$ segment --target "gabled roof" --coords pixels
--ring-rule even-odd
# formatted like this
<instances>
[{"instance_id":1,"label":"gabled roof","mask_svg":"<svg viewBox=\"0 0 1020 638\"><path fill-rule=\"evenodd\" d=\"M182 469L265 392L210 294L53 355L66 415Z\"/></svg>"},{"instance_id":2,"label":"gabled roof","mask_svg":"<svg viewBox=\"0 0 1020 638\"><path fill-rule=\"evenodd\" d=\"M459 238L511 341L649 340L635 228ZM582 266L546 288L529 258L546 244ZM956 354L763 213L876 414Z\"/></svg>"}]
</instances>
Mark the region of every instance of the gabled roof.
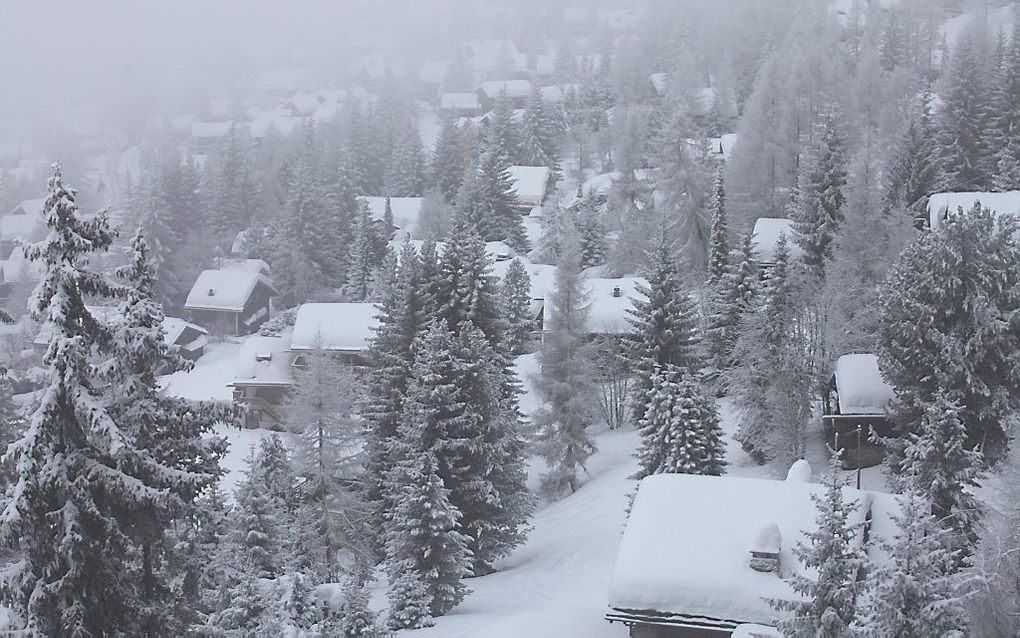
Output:
<instances>
[{"instance_id":1,"label":"gabled roof","mask_svg":"<svg viewBox=\"0 0 1020 638\"><path fill-rule=\"evenodd\" d=\"M271 336L253 335L246 340L239 351L233 382L234 386L289 386L293 382L291 362L294 356L290 353L291 337L288 333L280 336Z\"/></svg>"},{"instance_id":2,"label":"gabled roof","mask_svg":"<svg viewBox=\"0 0 1020 638\"><path fill-rule=\"evenodd\" d=\"M277 294L270 280L262 274L252 272L210 269L202 271L189 293L184 308L191 310L209 310L241 312L256 288L260 285L266 286L273 295Z\"/></svg>"},{"instance_id":3,"label":"gabled roof","mask_svg":"<svg viewBox=\"0 0 1020 638\"><path fill-rule=\"evenodd\" d=\"M823 494L825 486L795 481L674 474L661 474L642 479L620 544L610 588L610 607L632 617L655 613L693 616L727 622L730 629L741 623L771 624L777 615L766 599L801 600L784 579L796 573L812 575L791 552L815 526L816 508L811 496ZM853 523L862 523L870 510L873 518L870 538L892 539L896 527L890 516L899 508L893 495L853 489L844 487L844 498L859 505L850 518ZM757 572L749 566L750 551L763 527L773 524L777 525L781 534L780 567L782 577L774 572ZM873 543L868 549L872 559L881 563L888 557Z\"/></svg>"},{"instance_id":4,"label":"gabled roof","mask_svg":"<svg viewBox=\"0 0 1020 638\"><path fill-rule=\"evenodd\" d=\"M847 354L840 356L837 360L834 373L839 404L841 414L881 415L885 413L885 408L895 395L894 388L882 377L876 354Z\"/></svg>"},{"instance_id":5,"label":"gabled roof","mask_svg":"<svg viewBox=\"0 0 1020 638\"><path fill-rule=\"evenodd\" d=\"M204 328L195 324L176 317L164 317L162 325L165 335L165 340L167 343L174 344L184 335L189 332L195 333L199 335L207 335L208 331Z\"/></svg>"},{"instance_id":6,"label":"gabled roof","mask_svg":"<svg viewBox=\"0 0 1020 638\"><path fill-rule=\"evenodd\" d=\"M642 290L647 288L648 284L647 280L641 277L625 277L621 278L590 278L586 280L585 287L588 294L587 325L588 331L593 334L628 334L634 329L628 319L635 299L644 299L645 295ZM550 304L555 292L555 279L551 278L545 296L547 313L554 312L555 304ZM547 326L551 314L547 314Z\"/></svg>"},{"instance_id":7,"label":"gabled roof","mask_svg":"<svg viewBox=\"0 0 1020 638\"><path fill-rule=\"evenodd\" d=\"M379 324L377 306L372 303L306 303L299 308L295 318L291 346L291 350L327 350L360 351L367 350Z\"/></svg>"},{"instance_id":8,"label":"gabled roof","mask_svg":"<svg viewBox=\"0 0 1020 638\"><path fill-rule=\"evenodd\" d=\"M19 215L25 215L34 217L40 220L44 219L46 197L24 200L12 209L10 216Z\"/></svg>"}]
</instances>

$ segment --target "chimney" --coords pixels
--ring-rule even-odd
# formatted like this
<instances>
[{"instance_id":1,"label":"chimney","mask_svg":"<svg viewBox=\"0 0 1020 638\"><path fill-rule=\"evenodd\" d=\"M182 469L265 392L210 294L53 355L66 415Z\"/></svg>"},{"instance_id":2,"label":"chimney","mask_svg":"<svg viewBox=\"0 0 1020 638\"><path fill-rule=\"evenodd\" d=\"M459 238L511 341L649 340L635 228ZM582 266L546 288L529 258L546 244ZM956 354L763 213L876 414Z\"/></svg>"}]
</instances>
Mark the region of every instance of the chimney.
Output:
<instances>
[{"instance_id":1,"label":"chimney","mask_svg":"<svg viewBox=\"0 0 1020 638\"><path fill-rule=\"evenodd\" d=\"M751 555L749 566L756 571L763 572L773 572L778 573L780 569L781 531L776 523L768 523L760 529L755 538L750 551Z\"/></svg>"},{"instance_id":2,"label":"chimney","mask_svg":"<svg viewBox=\"0 0 1020 638\"><path fill-rule=\"evenodd\" d=\"M214 289L210 288L207 293L210 297L214 296Z\"/></svg>"},{"instance_id":3,"label":"chimney","mask_svg":"<svg viewBox=\"0 0 1020 638\"><path fill-rule=\"evenodd\" d=\"M618 298L622 296L622 291L621 287L618 285L613 287L612 295L614 298Z\"/></svg>"}]
</instances>

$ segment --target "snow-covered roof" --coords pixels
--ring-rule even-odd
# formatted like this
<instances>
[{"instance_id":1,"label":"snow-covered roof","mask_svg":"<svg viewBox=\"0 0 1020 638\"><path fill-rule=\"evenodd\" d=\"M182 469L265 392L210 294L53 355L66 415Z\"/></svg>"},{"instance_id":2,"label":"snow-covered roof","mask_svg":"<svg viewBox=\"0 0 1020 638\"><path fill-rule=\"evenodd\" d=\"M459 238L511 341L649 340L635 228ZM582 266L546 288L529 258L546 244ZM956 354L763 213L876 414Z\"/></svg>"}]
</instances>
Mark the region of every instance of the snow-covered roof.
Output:
<instances>
[{"instance_id":1,"label":"snow-covered roof","mask_svg":"<svg viewBox=\"0 0 1020 638\"><path fill-rule=\"evenodd\" d=\"M403 230L411 229L416 226L422 210L424 199L420 197L390 197L390 204L394 225ZM386 202L387 197L364 196L359 198L366 202L374 219L382 220L385 214Z\"/></svg>"},{"instance_id":2,"label":"snow-covered roof","mask_svg":"<svg viewBox=\"0 0 1020 638\"><path fill-rule=\"evenodd\" d=\"M506 97L511 98L519 98L526 97L531 93L532 87L530 81L521 79L515 80L498 80L486 81L479 84L479 89L487 98L494 99L501 97L505 93Z\"/></svg>"},{"instance_id":3,"label":"snow-covered roof","mask_svg":"<svg viewBox=\"0 0 1020 638\"><path fill-rule=\"evenodd\" d=\"M219 261L219 269L225 271L247 272L252 273L259 273L267 276L271 273L269 264L265 260L254 258L221 258Z\"/></svg>"},{"instance_id":4,"label":"snow-covered roof","mask_svg":"<svg viewBox=\"0 0 1020 638\"><path fill-rule=\"evenodd\" d=\"M16 215L25 215L34 217L38 219L42 220L44 216L46 198L34 198L32 199L24 200L12 209L11 216Z\"/></svg>"},{"instance_id":5,"label":"snow-covered roof","mask_svg":"<svg viewBox=\"0 0 1020 638\"><path fill-rule=\"evenodd\" d=\"M217 269L209 269L201 272L187 297L185 308L191 310L213 310L239 312L243 310L253 291L261 284L266 286L275 293L270 280L259 272L253 272Z\"/></svg>"},{"instance_id":6,"label":"snow-covered roof","mask_svg":"<svg viewBox=\"0 0 1020 638\"><path fill-rule=\"evenodd\" d=\"M877 356L873 354L847 354L838 358L835 367L835 378L841 414L861 414L880 415L885 413L885 408L895 395L893 387L881 376Z\"/></svg>"},{"instance_id":7,"label":"snow-covered roof","mask_svg":"<svg viewBox=\"0 0 1020 638\"><path fill-rule=\"evenodd\" d=\"M643 611L700 616L729 623L729 628L741 623L772 623L777 615L766 599L800 600L784 579L798 572L811 576L791 551L815 526L816 508L810 496L823 493L824 485L739 477L723 477L677 474L661 474L642 479L620 544L610 588L610 607L639 614ZM860 504L851 516L852 522L862 523L870 508L873 518L871 538L890 538L896 528L889 515L897 509L895 496L844 487L845 499ZM780 573L757 571L749 566L750 550L766 525L776 524L781 538ZM880 562L886 559L874 544L868 548L872 558Z\"/></svg>"},{"instance_id":8,"label":"snow-covered roof","mask_svg":"<svg viewBox=\"0 0 1020 638\"><path fill-rule=\"evenodd\" d=\"M217 139L227 135L230 131L233 125L233 121L217 122L196 122L191 123L191 135L193 139Z\"/></svg>"},{"instance_id":9,"label":"snow-covered roof","mask_svg":"<svg viewBox=\"0 0 1020 638\"><path fill-rule=\"evenodd\" d=\"M585 283L588 295L587 328L591 334L626 334L631 332L633 328L628 319L630 315L628 311L633 308L633 300L644 298L644 294L639 289L648 287L647 279L639 277L625 277L621 278L588 278ZM550 300L555 295L555 280L551 276L543 299ZM547 305L547 321L554 307Z\"/></svg>"},{"instance_id":10,"label":"snow-covered roof","mask_svg":"<svg viewBox=\"0 0 1020 638\"><path fill-rule=\"evenodd\" d=\"M312 120L318 123L323 123L332 121L341 113L342 107L339 103L333 102L328 102L318 107L311 115Z\"/></svg>"},{"instance_id":11,"label":"snow-covered roof","mask_svg":"<svg viewBox=\"0 0 1020 638\"><path fill-rule=\"evenodd\" d=\"M549 167L523 166L515 165L509 167L509 173L520 203L525 206L530 207L541 204L547 192L551 173Z\"/></svg>"},{"instance_id":12,"label":"snow-covered roof","mask_svg":"<svg viewBox=\"0 0 1020 638\"><path fill-rule=\"evenodd\" d=\"M933 194L929 197L927 209L929 214L930 225L932 229L939 230L944 227L944 222L948 215L957 214L960 207L966 212L974 206L975 202L979 202L983 208L987 208L996 213L1006 215L1020 216L1020 191L992 192L985 192L974 191L952 193L946 192Z\"/></svg>"},{"instance_id":13,"label":"snow-covered roof","mask_svg":"<svg viewBox=\"0 0 1020 638\"><path fill-rule=\"evenodd\" d=\"M177 342L187 330L191 330L203 335L209 334L205 328L176 317L164 317L162 325L165 335L165 341L172 344Z\"/></svg>"},{"instance_id":14,"label":"snow-covered roof","mask_svg":"<svg viewBox=\"0 0 1020 638\"><path fill-rule=\"evenodd\" d=\"M443 93L440 98L440 109L459 110L478 110L480 107L479 99L477 93L454 92L452 93Z\"/></svg>"},{"instance_id":15,"label":"snow-covered roof","mask_svg":"<svg viewBox=\"0 0 1020 638\"><path fill-rule=\"evenodd\" d=\"M323 103L320 96L317 93L305 92L296 94L291 97L283 104L283 108L287 109L298 114L307 116L315 112Z\"/></svg>"},{"instance_id":16,"label":"snow-covered roof","mask_svg":"<svg viewBox=\"0 0 1020 638\"><path fill-rule=\"evenodd\" d=\"M530 295L532 300L537 301L543 300L548 291L552 290L554 280L557 267L553 265L543 264L534 264L523 258L517 258L525 268L530 278ZM506 275L513 260L506 260L494 264L492 268L494 276L502 280Z\"/></svg>"},{"instance_id":17,"label":"snow-covered roof","mask_svg":"<svg viewBox=\"0 0 1020 638\"><path fill-rule=\"evenodd\" d=\"M785 235L790 256L797 256L801 254L801 249L794 241L794 221L787 218L758 218L755 222L752 235L752 242L760 261L764 263L773 263L775 259L775 252L780 236Z\"/></svg>"},{"instance_id":18,"label":"snow-covered roof","mask_svg":"<svg viewBox=\"0 0 1020 638\"><path fill-rule=\"evenodd\" d=\"M420 69L418 75L418 82L425 84L439 84L443 82L448 68L451 63L447 60L425 60Z\"/></svg>"},{"instance_id":19,"label":"snow-covered roof","mask_svg":"<svg viewBox=\"0 0 1020 638\"><path fill-rule=\"evenodd\" d=\"M320 349L329 350L362 351L368 348L379 322L377 316L379 311L376 305L371 303L306 303L299 307L295 320L291 345L291 350L311 350Z\"/></svg>"},{"instance_id":20,"label":"snow-covered roof","mask_svg":"<svg viewBox=\"0 0 1020 638\"><path fill-rule=\"evenodd\" d=\"M7 241L13 241L19 238L29 241L40 240L45 233L46 227L37 214L14 214L0 217L0 240Z\"/></svg>"},{"instance_id":21,"label":"snow-covered roof","mask_svg":"<svg viewBox=\"0 0 1020 638\"><path fill-rule=\"evenodd\" d=\"M45 264L40 261L30 261L25 257L21 246L15 246L7 260L0 260L0 273L2 273L2 281L9 283L34 283L42 280L45 273Z\"/></svg>"},{"instance_id":22,"label":"snow-covered roof","mask_svg":"<svg viewBox=\"0 0 1020 638\"><path fill-rule=\"evenodd\" d=\"M535 66L534 70L537 75L551 75L555 72L556 54L552 53L544 53L542 54L538 54L535 58Z\"/></svg>"},{"instance_id":23,"label":"snow-covered roof","mask_svg":"<svg viewBox=\"0 0 1020 638\"><path fill-rule=\"evenodd\" d=\"M290 352L291 337L288 333L280 336L271 336L253 335L246 340L239 351L233 381L233 385L266 385L287 386L292 383L291 364L293 356Z\"/></svg>"}]
</instances>

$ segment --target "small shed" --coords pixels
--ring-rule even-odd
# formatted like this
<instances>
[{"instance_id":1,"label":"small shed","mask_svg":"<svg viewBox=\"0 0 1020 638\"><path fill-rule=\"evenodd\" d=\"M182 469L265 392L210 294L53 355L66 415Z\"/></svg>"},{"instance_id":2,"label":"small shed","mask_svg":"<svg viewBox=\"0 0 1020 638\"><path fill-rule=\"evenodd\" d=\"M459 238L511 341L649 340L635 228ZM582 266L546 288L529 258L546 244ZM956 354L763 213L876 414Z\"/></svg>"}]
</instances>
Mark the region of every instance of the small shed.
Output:
<instances>
[{"instance_id":1,"label":"small shed","mask_svg":"<svg viewBox=\"0 0 1020 638\"><path fill-rule=\"evenodd\" d=\"M184 358L191 361L195 361L203 355L208 341L208 332L205 328L176 317L165 317L163 321L164 338L167 343L177 346L179 354Z\"/></svg>"},{"instance_id":2,"label":"small shed","mask_svg":"<svg viewBox=\"0 0 1020 638\"><path fill-rule=\"evenodd\" d=\"M306 364L300 354L320 350L333 354L343 363L356 367L367 366L365 357L379 324L379 309L374 303L306 303L299 308L295 318L291 342L291 351L296 354L292 365L299 366Z\"/></svg>"},{"instance_id":3,"label":"small shed","mask_svg":"<svg viewBox=\"0 0 1020 638\"><path fill-rule=\"evenodd\" d=\"M810 573L792 551L816 525L816 507L811 497L823 495L825 487L818 484L743 477L659 474L641 480L622 538L611 579L607 620L627 624L632 638L728 638L739 626L749 624L769 626L783 616L768 603L769 599L797 601L803 599L789 585L791 575ZM845 500L858 506L849 517L860 528L853 541L878 565L889 561L878 541L891 540L897 529L891 516L899 509L895 496L847 487L843 491ZM754 554L765 554L771 559L766 566Z\"/></svg>"},{"instance_id":4,"label":"small shed","mask_svg":"<svg viewBox=\"0 0 1020 638\"><path fill-rule=\"evenodd\" d=\"M866 353L844 354L838 358L823 401L823 412L822 421L827 440L834 448L843 450L843 465L848 468L872 466L881 461L883 456L882 448L869 440L872 432L885 438L894 435L892 425L886 413L886 408L895 396L895 390L882 376L876 355Z\"/></svg>"},{"instance_id":5,"label":"small shed","mask_svg":"<svg viewBox=\"0 0 1020 638\"><path fill-rule=\"evenodd\" d=\"M629 320L635 299L644 299L648 284L646 279L639 277L624 277L622 278L588 278L585 286L588 297L588 313L587 322L590 337L606 336L617 337L629 334L634 330ZM544 322L547 328L551 317L550 313L553 307L549 302L555 297L555 283L554 279L549 282L549 288L544 297L545 301Z\"/></svg>"},{"instance_id":6,"label":"small shed","mask_svg":"<svg viewBox=\"0 0 1020 638\"><path fill-rule=\"evenodd\" d=\"M245 427L275 427L280 421L279 407L293 383L292 366L293 355L290 351L291 337L288 333L280 336L253 335L246 340L239 351L232 384L234 404L243 410Z\"/></svg>"},{"instance_id":7,"label":"small shed","mask_svg":"<svg viewBox=\"0 0 1020 638\"><path fill-rule=\"evenodd\" d=\"M518 201L523 214L527 214L532 208L542 205L547 195L552 182L552 173L548 167L542 166L529 166L515 165L509 167L511 181L517 194Z\"/></svg>"},{"instance_id":8,"label":"small shed","mask_svg":"<svg viewBox=\"0 0 1020 638\"><path fill-rule=\"evenodd\" d=\"M271 298L278 294L268 277L258 272L216 269L202 271L188 295L184 306L194 321L219 334L243 335L252 333L271 315Z\"/></svg>"}]
</instances>

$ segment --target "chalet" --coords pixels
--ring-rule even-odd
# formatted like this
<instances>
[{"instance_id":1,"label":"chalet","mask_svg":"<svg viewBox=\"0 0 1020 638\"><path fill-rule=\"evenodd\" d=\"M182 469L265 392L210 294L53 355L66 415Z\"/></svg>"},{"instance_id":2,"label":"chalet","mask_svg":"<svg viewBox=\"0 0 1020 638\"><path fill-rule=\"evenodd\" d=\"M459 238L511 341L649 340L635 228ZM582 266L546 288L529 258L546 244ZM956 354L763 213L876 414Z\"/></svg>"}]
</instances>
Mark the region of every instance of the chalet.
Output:
<instances>
[{"instance_id":1,"label":"chalet","mask_svg":"<svg viewBox=\"0 0 1020 638\"><path fill-rule=\"evenodd\" d=\"M845 354L837 359L834 371L822 401L823 414L822 421L827 441L834 448L844 450L843 463L846 468L873 466L882 460L883 454L881 447L869 441L872 432L884 437L893 436L892 426L886 413L886 408L894 396L894 388L882 378L876 354Z\"/></svg>"},{"instance_id":2,"label":"chalet","mask_svg":"<svg viewBox=\"0 0 1020 638\"><path fill-rule=\"evenodd\" d=\"M755 222L752 233L752 244L757 255L759 264L765 268L769 268L775 264L775 253L780 237L785 235L787 242L787 247L791 257L798 257L802 254L802 250L794 241L795 233L793 220L786 218L758 218Z\"/></svg>"},{"instance_id":3,"label":"chalet","mask_svg":"<svg viewBox=\"0 0 1020 638\"><path fill-rule=\"evenodd\" d=\"M240 349L232 383L234 404L242 409L245 427L275 427L280 421L279 407L293 383L292 366L293 356L290 351L291 335L285 334L280 336L253 335L245 341Z\"/></svg>"},{"instance_id":4,"label":"chalet","mask_svg":"<svg viewBox=\"0 0 1020 638\"><path fill-rule=\"evenodd\" d=\"M527 213L533 208L542 205L548 193L553 180L553 174L548 167L524 166L517 165L509 167L510 177L515 189L522 213Z\"/></svg>"},{"instance_id":5,"label":"chalet","mask_svg":"<svg viewBox=\"0 0 1020 638\"><path fill-rule=\"evenodd\" d=\"M625 277L623 278L589 278L586 282L586 291L588 295L588 303L587 322L590 338L610 337L617 338L632 332L633 328L629 320L629 310L633 308L633 300L644 298L648 283L643 277ZM547 330L551 311L554 306L549 303L554 296L555 282L550 280L548 289L544 297L545 303L544 316L545 330Z\"/></svg>"},{"instance_id":6,"label":"chalet","mask_svg":"<svg viewBox=\"0 0 1020 638\"><path fill-rule=\"evenodd\" d=\"M165 341L169 344L175 345L180 355L187 360L194 361L198 360L204 353L205 348L208 343L208 332L205 328L175 317L165 317L162 324Z\"/></svg>"},{"instance_id":7,"label":"chalet","mask_svg":"<svg viewBox=\"0 0 1020 638\"><path fill-rule=\"evenodd\" d=\"M32 198L34 199L25 200L13 208L10 214L11 216L18 215L27 215L42 220L44 219L46 198Z\"/></svg>"},{"instance_id":8,"label":"chalet","mask_svg":"<svg viewBox=\"0 0 1020 638\"><path fill-rule=\"evenodd\" d=\"M477 93L467 92L454 92L452 93L443 93L440 97L439 111L441 115L453 117L475 117L481 113L481 103Z\"/></svg>"},{"instance_id":9,"label":"chalet","mask_svg":"<svg viewBox=\"0 0 1020 638\"><path fill-rule=\"evenodd\" d=\"M812 497L824 494L824 486L810 483L810 466L799 460L785 481L741 477L670 474L654 475L641 480L620 544L610 585L608 621L628 625L631 638L720 638L733 636L740 625L758 625L762 634L782 615L769 604L770 599L797 601L803 598L790 587L790 577L808 572L792 551L816 525L816 508ZM854 540L878 565L889 561L878 540L891 540L896 529L892 516L899 510L895 496L845 487L844 498L857 506L849 517L860 529Z\"/></svg>"},{"instance_id":10,"label":"chalet","mask_svg":"<svg viewBox=\"0 0 1020 638\"><path fill-rule=\"evenodd\" d=\"M372 303L306 303L299 307L296 315L291 340L290 350L295 355L292 365L297 366L305 365L303 354L319 350L328 352L345 364L358 368L368 365L365 356L379 324L377 306Z\"/></svg>"},{"instance_id":11,"label":"chalet","mask_svg":"<svg viewBox=\"0 0 1020 638\"><path fill-rule=\"evenodd\" d=\"M388 199L394 227L390 233L397 233L403 238L416 238L418 221L422 211L424 199L420 197L391 197L363 196L358 199L368 205L372 218L380 222L385 218L387 201Z\"/></svg>"},{"instance_id":12,"label":"chalet","mask_svg":"<svg viewBox=\"0 0 1020 638\"><path fill-rule=\"evenodd\" d=\"M478 97L484 109L491 109L497 100L505 96L515 108L523 108L532 90L531 81L523 80L493 80L480 83L477 92Z\"/></svg>"},{"instance_id":13,"label":"chalet","mask_svg":"<svg viewBox=\"0 0 1020 638\"><path fill-rule=\"evenodd\" d=\"M965 214L978 202L982 207L1001 215L1011 215L1020 218L1020 191L1008 191L1006 192L978 192L936 193L929 196L927 204L927 209L929 226L934 230L940 230L944 227L946 219L952 215L958 214L961 208Z\"/></svg>"},{"instance_id":14,"label":"chalet","mask_svg":"<svg viewBox=\"0 0 1020 638\"><path fill-rule=\"evenodd\" d=\"M228 135L233 128L234 124L232 121L220 122L204 122L192 121L190 134L193 148L195 152L204 153L214 149L219 140Z\"/></svg>"},{"instance_id":15,"label":"chalet","mask_svg":"<svg viewBox=\"0 0 1020 638\"><path fill-rule=\"evenodd\" d=\"M185 307L194 321L220 334L244 335L252 333L270 316L271 308L270 299L278 294L267 276L258 272L216 269L201 271L186 300Z\"/></svg>"}]
</instances>

